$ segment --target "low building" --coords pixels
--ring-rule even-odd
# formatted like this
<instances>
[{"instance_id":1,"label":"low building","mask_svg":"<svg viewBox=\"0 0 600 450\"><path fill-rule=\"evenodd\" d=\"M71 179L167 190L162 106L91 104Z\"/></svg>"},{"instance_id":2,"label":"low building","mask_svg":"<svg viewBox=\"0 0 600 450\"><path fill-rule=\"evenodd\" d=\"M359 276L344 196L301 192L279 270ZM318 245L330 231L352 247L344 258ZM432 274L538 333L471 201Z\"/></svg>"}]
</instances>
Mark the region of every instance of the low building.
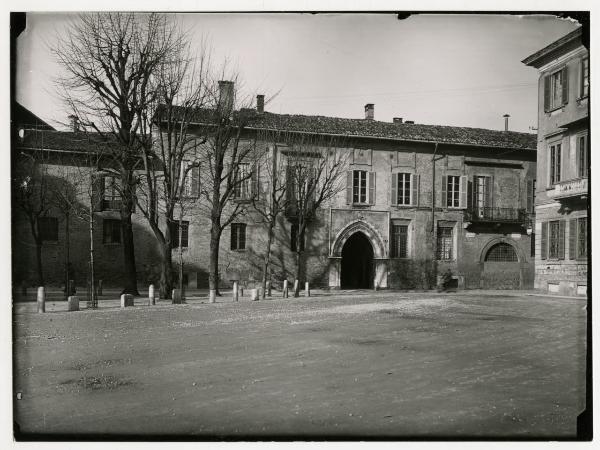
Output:
<instances>
[{"instance_id":1,"label":"low building","mask_svg":"<svg viewBox=\"0 0 600 450\"><path fill-rule=\"evenodd\" d=\"M536 238L535 287L546 292L565 295L587 295L588 274L589 163L590 159L589 148L589 52L582 42L582 28L579 28L524 59L522 63L540 70L539 82L536 205Z\"/></svg>"}]
</instances>

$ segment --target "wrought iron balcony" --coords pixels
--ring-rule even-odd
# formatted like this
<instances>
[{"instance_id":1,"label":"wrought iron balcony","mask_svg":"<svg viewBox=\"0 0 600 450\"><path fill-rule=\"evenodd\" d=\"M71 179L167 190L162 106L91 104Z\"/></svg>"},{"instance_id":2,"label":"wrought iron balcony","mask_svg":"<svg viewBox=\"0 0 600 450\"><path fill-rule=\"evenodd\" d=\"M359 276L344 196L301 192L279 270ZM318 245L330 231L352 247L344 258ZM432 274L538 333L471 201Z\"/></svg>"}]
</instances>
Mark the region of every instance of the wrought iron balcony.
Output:
<instances>
[{"instance_id":1,"label":"wrought iron balcony","mask_svg":"<svg viewBox=\"0 0 600 450\"><path fill-rule=\"evenodd\" d=\"M475 223L498 223L525 224L527 221L527 214L525 209L492 207L491 207L474 207L465 210L465 221Z\"/></svg>"}]
</instances>

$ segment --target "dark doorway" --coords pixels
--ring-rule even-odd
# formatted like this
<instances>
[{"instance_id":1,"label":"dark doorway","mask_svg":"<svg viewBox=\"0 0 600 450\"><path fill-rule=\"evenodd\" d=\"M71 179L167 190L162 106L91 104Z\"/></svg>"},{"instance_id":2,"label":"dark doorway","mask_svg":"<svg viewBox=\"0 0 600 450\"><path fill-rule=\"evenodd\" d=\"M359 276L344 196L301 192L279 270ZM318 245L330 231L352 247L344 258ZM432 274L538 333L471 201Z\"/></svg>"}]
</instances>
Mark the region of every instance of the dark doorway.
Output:
<instances>
[{"instance_id":1,"label":"dark doorway","mask_svg":"<svg viewBox=\"0 0 600 450\"><path fill-rule=\"evenodd\" d=\"M357 232L350 237L346 242L342 250L341 273L341 288L372 288L373 284L373 249L371 244L367 237L361 232Z\"/></svg>"}]
</instances>

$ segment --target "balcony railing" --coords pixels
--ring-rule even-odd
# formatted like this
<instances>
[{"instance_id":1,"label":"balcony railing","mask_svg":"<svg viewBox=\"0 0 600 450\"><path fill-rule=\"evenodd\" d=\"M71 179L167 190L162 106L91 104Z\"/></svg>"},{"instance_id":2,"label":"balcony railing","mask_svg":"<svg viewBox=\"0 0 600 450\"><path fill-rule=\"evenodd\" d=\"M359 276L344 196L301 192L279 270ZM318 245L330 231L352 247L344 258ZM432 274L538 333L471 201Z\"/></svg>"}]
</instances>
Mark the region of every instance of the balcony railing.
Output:
<instances>
[{"instance_id":1,"label":"balcony railing","mask_svg":"<svg viewBox=\"0 0 600 450\"><path fill-rule=\"evenodd\" d=\"M546 192L549 198L558 199L563 199L571 197L579 197L588 195L588 180L589 179L585 178L563 181L554 185L554 189L551 189Z\"/></svg>"},{"instance_id":2,"label":"balcony railing","mask_svg":"<svg viewBox=\"0 0 600 450\"><path fill-rule=\"evenodd\" d=\"M527 214L525 210L526 209L491 207L476 207L465 210L465 221L476 223L502 223L525 224L527 220Z\"/></svg>"}]
</instances>

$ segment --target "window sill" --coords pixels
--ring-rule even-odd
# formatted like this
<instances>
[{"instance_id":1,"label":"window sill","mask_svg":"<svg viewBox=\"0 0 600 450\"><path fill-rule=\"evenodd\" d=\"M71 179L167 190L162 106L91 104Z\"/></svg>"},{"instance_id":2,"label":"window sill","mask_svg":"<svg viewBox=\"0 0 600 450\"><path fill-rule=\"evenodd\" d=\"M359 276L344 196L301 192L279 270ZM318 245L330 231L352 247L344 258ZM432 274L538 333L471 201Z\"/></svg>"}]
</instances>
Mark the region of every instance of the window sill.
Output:
<instances>
[{"instance_id":1,"label":"window sill","mask_svg":"<svg viewBox=\"0 0 600 450\"><path fill-rule=\"evenodd\" d=\"M373 204L365 203L352 203L351 206L354 207L362 208L365 207L373 206Z\"/></svg>"},{"instance_id":2,"label":"window sill","mask_svg":"<svg viewBox=\"0 0 600 450\"><path fill-rule=\"evenodd\" d=\"M399 204L395 205L391 205L397 208L413 208L417 207L417 205L407 204Z\"/></svg>"},{"instance_id":3,"label":"window sill","mask_svg":"<svg viewBox=\"0 0 600 450\"><path fill-rule=\"evenodd\" d=\"M553 113L565 111L564 110L566 103L559 106L546 110L545 113L549 116L553 114Z\"/></svg>"},{"instance_id":4,"label":"window sill","mask_svg":"<svg viewBox=\"0 0 600 450\"><path fill-rule=\"evenodd\" d=\"M231 249L232 252L241 253L245 253L246 251L245 247L244 249Z\"/></svg>"}]
</instances>

